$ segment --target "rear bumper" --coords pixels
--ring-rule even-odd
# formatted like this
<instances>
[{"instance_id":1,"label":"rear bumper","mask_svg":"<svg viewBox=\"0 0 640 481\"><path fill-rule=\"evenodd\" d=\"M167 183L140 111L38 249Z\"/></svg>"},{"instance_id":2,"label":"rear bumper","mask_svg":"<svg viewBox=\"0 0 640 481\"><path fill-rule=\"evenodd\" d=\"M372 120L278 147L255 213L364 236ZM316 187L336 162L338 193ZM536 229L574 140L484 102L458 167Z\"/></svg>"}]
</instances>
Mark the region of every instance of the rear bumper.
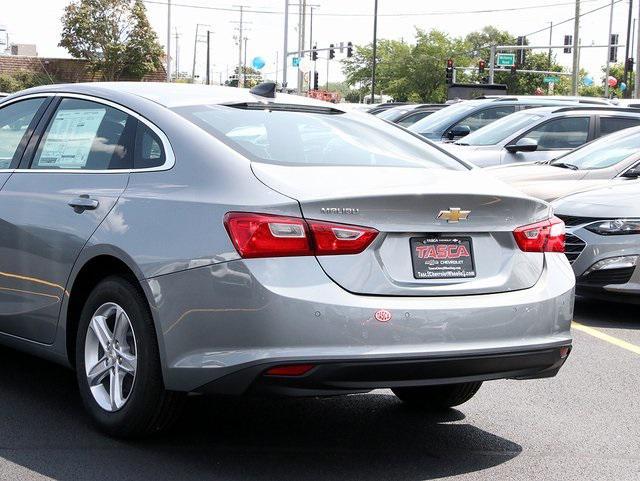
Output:
<instances>
[{"instance_id":1,"label":"rear bumper","mask_svg":"<svg viewBox=\"0 0 640 481\"><path fill-rule=\"evenodd\" d=\"M492 361L484 371L474 374L474 357L513 355L556 349L571 344L570 325L573 314L575 278L564 254L545 254L545 266L538 282L531 288L518 291L479 295L427 297L404 297L355 295L342 289L329 278L313 257L239 260L184 271L149 279L150 301L161 348L164 380L168 389L182 391L199 390L220 380L215 392L225 392L223 378L231 379L246 370L249 380L237 388L228 387L228 392L243 392L266 367L291 361L333 365L364 362L369 368L379 362L402 366L388 371L402 381L403 363L418 361L423 371L448 365L433 360L450 359L448 367L457 371L448 377L440 374L434 378L423 374L411 382L457 382L466 378L465 369L481 379L525 376L546 370L555 363L535 363L521 374ZM373 380L370 385L355 386L358 390L387 385L392 379ZM392 315L387 322L377 321L374 314L383 308ZM318 369L317 377L330 369L326 366ZM339 371L361 371L350 367Z\"/></svg>"},{"instance_id":2,"label":"rear bumper","mask_svg":"<svg viewBox=\"0 0 640 481\"><path fill-rule=\"evenodd\" d=\"M330 395L370 391L374 389L412 386L433 385L490 380L504 378L532 379L555 376L569 355L571 348L570 343L559 347L529 351L494 354L480 354L456 357L440 356L417 358L400 358L344 360L315 360L303 359L263 363L242 369L205 385L197 390L203 393L243 394L248 393L300 396ZM300 376L269 375L267 372L271 367L294 364L310 364L314 366L310 371Z\"/></svg>"}]
</instances>

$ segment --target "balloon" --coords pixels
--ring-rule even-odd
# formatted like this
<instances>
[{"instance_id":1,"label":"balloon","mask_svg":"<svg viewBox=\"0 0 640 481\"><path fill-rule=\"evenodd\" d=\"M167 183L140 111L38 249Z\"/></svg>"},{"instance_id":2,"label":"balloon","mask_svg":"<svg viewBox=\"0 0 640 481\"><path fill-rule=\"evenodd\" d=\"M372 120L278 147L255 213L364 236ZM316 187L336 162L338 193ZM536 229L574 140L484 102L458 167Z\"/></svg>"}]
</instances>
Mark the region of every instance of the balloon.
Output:
<instances>
[{"instance_id":1,"label":"balloon","mask_svg":"<svg viewBox=\"0 0 640 481\"><path fill-rule=\"evenodd\" d=\"M582 81L583 83L583 85L588 86L586 87L593 85L594 82L593 77L589 76L585 76Z\"/></svg>"},{"instance_id":2,"label":"balloon","mask_svg":"<svg viewBox=\"0 0 640 481\"><path fill-rule=\"evenodd\" d=\"M621 82L619 86L620 90L624 92L627 88L627 87L626 83L622 82Z\"/></svg>"},{"instance_id":3,"label":"balloon","mask_svg":"<svg viewBox=\"0 0 640 481\"><path fill-rule=\"evenodd\" d=\"M258 70L262 69L266 64L265 60L261 57L255 57L252 61L252 67Z\"/></svg>"},{"instance_id":4,"label":"balloon","mask_svg":"<svg viewBox=\"0 0 640 481\"><path fill-rule=\"evenodd\" d=\"M612 76L609 76L607 80L609 87L614 87L616 86L618 82L616 78Z\"/></svg>"}]
</instances>

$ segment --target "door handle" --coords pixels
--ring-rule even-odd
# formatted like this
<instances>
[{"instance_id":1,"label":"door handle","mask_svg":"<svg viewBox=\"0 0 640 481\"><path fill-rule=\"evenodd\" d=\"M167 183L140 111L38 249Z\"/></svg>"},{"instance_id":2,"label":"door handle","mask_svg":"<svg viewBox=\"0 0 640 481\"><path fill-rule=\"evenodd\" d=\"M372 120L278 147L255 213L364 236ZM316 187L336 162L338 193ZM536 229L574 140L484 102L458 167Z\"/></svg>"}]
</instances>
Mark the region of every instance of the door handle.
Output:
<instances>
[{"instance_id":1,"label":"door handle","mask_svg":"<svg viewBox=\"0 0 640 481\"><path fill-rule=\"evenodd\" d=\"M75 213L82 213L86 210L95 210L99 205L99 201L95 199L90 198L89 194L82 194L75 198L70 201L68 205L73 208Z\"/></svg>"}]
</instances>

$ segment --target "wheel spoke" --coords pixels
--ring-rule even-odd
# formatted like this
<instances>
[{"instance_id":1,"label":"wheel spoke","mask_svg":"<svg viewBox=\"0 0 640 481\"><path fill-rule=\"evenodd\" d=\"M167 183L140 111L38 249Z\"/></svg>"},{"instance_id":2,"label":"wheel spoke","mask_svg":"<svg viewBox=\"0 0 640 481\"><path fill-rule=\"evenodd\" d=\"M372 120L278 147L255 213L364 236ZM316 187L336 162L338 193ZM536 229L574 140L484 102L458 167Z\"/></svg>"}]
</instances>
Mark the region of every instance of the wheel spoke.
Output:
<instances>
[{"instance_id":1,"label":"wheel spoke","mask_svg":"<svg viewBox=\"0 0 640 481\"><path fill-rule=\"evenodd\" d=\"M112 335L106 323L106 317L99 315L97 315L92 318L90 325L92 330L96 336L100 344L105 352L108 348L108 344L111 342Z\"/></svg>"},{"instance_id":2,"label":"wheel spoke","mask_svg":"<svg viewBox=\"0 0 640 481\"><path fill-rule=\"evenodd\" d=\"M122 396L122 384L124 377L123 372L122 374L116 366L110 372L110 402L112 410L116 410L124 405L124 400Z\"/></svg>"},{"instance_id":3,"label":"wheel spoke","mask_svg":"<svg viewBox=\"0 0 640 481\"><path fill-rule=\"evenodd\" d=\"M87 374L87 378L88 382L91 387L95 386L101 383L109 372L110 367L106 361L107 359L104 355L89 371Z\"/></svg>"},{"instance_id":4,"label":"wheel spoke","mask_svg":"<svg viewBox=\"0 0 640 481\"><path fill-rule=\"evenodd\" d=\"M118 306L116 309L115 315L113 335L115 341L122 345L126 345L126 335L129 328L129 322L125 311Z\"/></svg>"},{"instance_id":5,"label":"wheel spoke","mask_svg":"<svg viewBox=\"0 0 640 481\"><path fill-rule=\"evenodd\" d=\"M131 353L119 351L118 354L121 360L120 369L129 374L134 375L136 371L137 367L137 357Z\"/></svg>"}]
</instances>

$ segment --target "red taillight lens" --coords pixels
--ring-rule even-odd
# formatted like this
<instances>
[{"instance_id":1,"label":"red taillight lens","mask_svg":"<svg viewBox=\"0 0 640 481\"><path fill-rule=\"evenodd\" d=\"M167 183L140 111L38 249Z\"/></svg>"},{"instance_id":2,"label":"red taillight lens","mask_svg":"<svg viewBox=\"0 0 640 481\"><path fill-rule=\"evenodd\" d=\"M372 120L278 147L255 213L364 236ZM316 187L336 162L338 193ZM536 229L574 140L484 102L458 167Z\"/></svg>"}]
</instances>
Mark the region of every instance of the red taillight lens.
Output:
<instances>
[{"instance_id":1,"label":"red taillight lens","mask_svg":"<svg viewBox=\"0 0 640 481\"><path fill-rule=\"evenodd\" d=\"M562 220L554 216L555 217L536 223L516 228L513 233L516 241L521 250L527 252L559 252L561 253L565 251L565 226Z\"/></svg>"},{"instance_id":2,"label":"red taillight lens","mask_svg":"<svg viewBox=\"0 0 640 481\"><path fill-rule=\"evenodd\" d=\"M271 215L239 212L232 212L225 215L224 224L237 251L244 258L320 255L358 254L368 247L378 234L377 230L365 227L337 224L311 220L307 221L300 218Z\"/></svg>"},{"instance_id":3,"label":"red taillight lens","mask_svg":"<svg viewBox=\"0 0 640 481\"><path fill-rule=\"evenodd\" d=\"M239 213L226 213L224 220L224 224L235 247L241 257L246 258L313 255L309 240L307 224L303 220L298 218L237 212Z\"/></svg>"},{"instance_id":4,"label":"red taillight lens","mask_svg":"<svg viewBox=\"0 0 640 481\"><path fill-rule=\"evenodd\" d=\"M343 225L311 220L308 223L313 234L315 251L316 255L358 254L368 247L377 235L378 231L371 228Z\"/></svg>"}]
</instances>

